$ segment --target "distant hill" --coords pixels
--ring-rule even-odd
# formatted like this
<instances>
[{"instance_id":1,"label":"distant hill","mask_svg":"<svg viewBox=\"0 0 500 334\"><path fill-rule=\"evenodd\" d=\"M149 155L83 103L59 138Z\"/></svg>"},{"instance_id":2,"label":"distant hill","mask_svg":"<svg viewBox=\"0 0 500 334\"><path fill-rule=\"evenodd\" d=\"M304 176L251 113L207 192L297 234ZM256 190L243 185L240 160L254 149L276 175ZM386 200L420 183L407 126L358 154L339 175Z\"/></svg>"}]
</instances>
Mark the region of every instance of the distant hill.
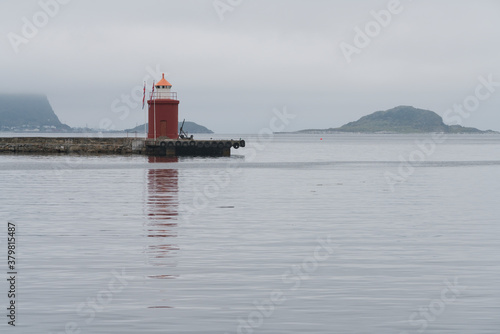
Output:
<instances>
[{"instance_id":1,"label":"distant hill","mask_svg":"<svg viewBox=\"0 0 500 334\"><path fill-rule=\"evenodd\" d=\"M0 131L29 131L52 132L67 132L72 131L70 127L60 122L53 110L46 96L33 94L0 94Z\"/></svg>"},{"instance_id":2,"label":"distant hill","mask_svg":"<svg viewBox=\"0 0 500 334\"><path fill-rule=\"evenodd\" d=\"M186 121L184 125L184 126L183 130L189 134L210 134L214 133L214 132L205 127L193 122L190 122ZM134 132L143 133L144 131L145 124L136 127L132 129L127 129L123 131L127 132ZM179 122L179 130L183 122Z\"/></svg>"},{"instance_id":3,"label":"distant hill","mask_svg":"<svg viewBox=\"0 0 500 334\"><path fill-rule=\"evenodd\" d=\"M321 130L303 130L298 133L336 133L340 132L363 133L432 133L436 132L443 133L494 133L494 130L482 131L475 128L465 127L457 125L450 126L445 124L440 116L434 112L427 110L419 109L409 106L400 106L398 107L384 111L379 111L363 117L357 121L349 123L339 128L333 128Z\"/></svg>"},{"instance_id":4,"label":"distant hill","mask_svg":"<svg viewBox=\"0 0 500 334\"><path fill-rule=\"evenodd\" d=\"M54 112L46 96L34 94L0 94L0 131L23 132L93 132L99 130L90 129L86 128L82 129L74 129L65 124L61 123L57 116ZM190 134L211 134L213 132L205 127L192 122L185 122L184 127L184 131ZM124 131L143 133L144 131L144 124ZM180 129L181 123L178 124Z\"/></svg>"}]
</instances>

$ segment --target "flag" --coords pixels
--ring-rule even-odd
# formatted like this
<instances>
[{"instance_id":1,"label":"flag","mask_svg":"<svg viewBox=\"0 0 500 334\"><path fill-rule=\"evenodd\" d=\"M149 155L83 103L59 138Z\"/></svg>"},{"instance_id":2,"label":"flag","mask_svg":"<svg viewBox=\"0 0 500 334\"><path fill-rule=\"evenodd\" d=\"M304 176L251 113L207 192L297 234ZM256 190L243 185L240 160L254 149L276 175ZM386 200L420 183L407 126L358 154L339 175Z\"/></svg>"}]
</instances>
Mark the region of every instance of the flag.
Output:
<instances>
[{"instance_id":1,"label":"flag","mask_svg":"<svg viewBox=\"0 0 500 334\"><path fill-rule=\"evenodd\" d=\"M146 83L144 82L143 97L143 104L142 109L144 109L145 105L146 87Z\"/></svg>"}]
</instances>

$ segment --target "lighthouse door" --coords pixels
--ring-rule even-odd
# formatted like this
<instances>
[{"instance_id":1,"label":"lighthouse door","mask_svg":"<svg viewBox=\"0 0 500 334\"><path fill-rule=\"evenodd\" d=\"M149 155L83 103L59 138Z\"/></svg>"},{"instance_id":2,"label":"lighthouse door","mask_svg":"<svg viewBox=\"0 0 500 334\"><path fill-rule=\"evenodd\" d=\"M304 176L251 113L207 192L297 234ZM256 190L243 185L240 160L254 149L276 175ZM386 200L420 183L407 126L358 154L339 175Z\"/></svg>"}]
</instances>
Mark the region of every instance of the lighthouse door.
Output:
<instances>
[{"instance_id":1,"label":"lighthouse door","mask_svg":"<svg viewBox=\"0 0 500 334\"><path fill-rule=\"evenodd\" d=\"M167 137L167 122L163 120L163 121L160 122L160 132L159 136L162 137Z\"/></svg>"}]
</instances>

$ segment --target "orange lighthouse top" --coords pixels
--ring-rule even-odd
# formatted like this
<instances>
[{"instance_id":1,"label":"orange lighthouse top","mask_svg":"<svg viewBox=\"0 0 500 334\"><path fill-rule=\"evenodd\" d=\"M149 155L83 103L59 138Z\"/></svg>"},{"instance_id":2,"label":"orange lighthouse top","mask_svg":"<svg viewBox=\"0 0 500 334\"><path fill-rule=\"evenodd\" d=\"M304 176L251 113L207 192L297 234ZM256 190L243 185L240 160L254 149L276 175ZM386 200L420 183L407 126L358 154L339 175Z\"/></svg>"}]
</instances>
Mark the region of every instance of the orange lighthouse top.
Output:
<instances>
[{"instance_id":1,"label":"orange lighthouse top","mask_svg":"<svg viewBox=\"0 0 500 334\"><path fill-rule=\"evenodd\" d=\"M163 72L162 77L162 79L156 83L155 87L160 88L171 88L172 86L172 84L167 81L164 76L165 76Z\"/></svg>"}]
</instances>

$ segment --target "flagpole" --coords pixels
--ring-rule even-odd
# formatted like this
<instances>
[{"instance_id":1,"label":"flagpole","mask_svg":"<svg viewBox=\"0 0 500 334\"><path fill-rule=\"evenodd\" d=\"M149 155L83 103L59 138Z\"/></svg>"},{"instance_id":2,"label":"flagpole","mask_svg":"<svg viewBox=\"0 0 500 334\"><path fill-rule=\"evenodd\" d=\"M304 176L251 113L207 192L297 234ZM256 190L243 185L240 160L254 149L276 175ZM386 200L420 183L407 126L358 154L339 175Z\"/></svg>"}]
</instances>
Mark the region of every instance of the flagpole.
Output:
<instances>
[{"instance_id":1,"label":"flagpole","mask_svg":"<svg viewBox=\"0 0 500 334\"><path fill-rule=\"evenodd\" d=\"M145 123L144 127L145 133L145 139L147 139L147 132L148 114L148 108L145 113ZM146 89L146 82L144 82L144 91L143 106L143 110L145 105Z\"/></svg>"},{"instance_id":2,"label":"flagpole","mask_svg":"<svg viewBox=\"0 0 500 334\"><path fill-rule=\"evenodd\" d=\"M149 128L153 125L154 127L153 133L154 135L154 140L156 141L157 137L156 139L156 101L154 98L155 83L153 78L153 83L151 97L151 101L153 102L154 116L153 124L148 124L149 131L148 132L152 130Z\"/></svg>"},{"instance_id":3,"label":"flagpole","mask_svg":"<svg viewBox=\"0 0 500 334\"><path fill-rule=\"evenodd\" d=\"M155 141L157 140L156 125L156 99L154 99L154 133ZM154 89L153 91L153 97L154 95Z\"/></svg>"}]
</instances>

